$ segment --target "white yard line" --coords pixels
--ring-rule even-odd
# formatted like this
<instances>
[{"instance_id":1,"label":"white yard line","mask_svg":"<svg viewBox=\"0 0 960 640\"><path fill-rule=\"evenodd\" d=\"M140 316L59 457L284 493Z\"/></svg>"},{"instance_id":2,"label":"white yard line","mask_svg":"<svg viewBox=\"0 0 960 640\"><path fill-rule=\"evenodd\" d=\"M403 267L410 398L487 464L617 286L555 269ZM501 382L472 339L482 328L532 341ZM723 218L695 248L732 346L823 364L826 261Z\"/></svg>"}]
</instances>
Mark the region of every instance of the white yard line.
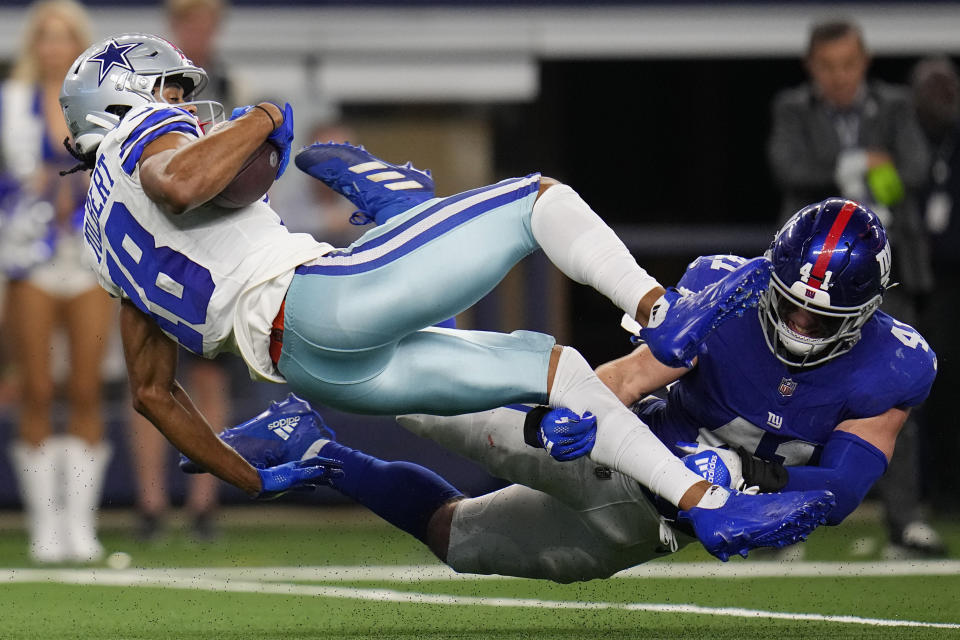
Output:
<instances>
[{"instance_id":1,"label":"white yard line","mask_svg":"<svg viewBox=\"0 0 960 640\"><path fill-rule=\"evenodd\" d=\"M470 596L458 596L379 589L306 585L277 582L283 580L330 580L319 576L333 575L336 580L390 579L398 573L420 574L421 581L436 572L436 567L343 567L315 569L278 567L273 569L160 569L144 570L128 569L115 571L102 569L86 570L29 569L0 571L0 582L51 582L67 584L132 587L136 586L238 593L256 593L419 604L464 605L491 607L529 607L541 609L605 609L662 613L680 613L756 619L801 620L885 627L919 627L939 629L960 629L960 624L911 620L892 620L854 616L836 616L808 613L789 613L730 607L705 607L687 604L658 604L607 602L576 602L522 598L490 598ZM832 571L850 575L850 565L837 564ZM884 573L860 573L856 575L893 575L888 571ZM789 576L789 565L780 565L781 573L785 570Z\"/></svg>"},{"instance_id":2,"label":"white yard line","mask_svg":"<svg viewBox=\"0 0 960 640\"><path fill-rule=\"evenodd\" d=\"M555 601L534 599L455 596L383 589L291 584L291 581L341 582L346 581L385 580L406 582L432 580L472 580L499 576L461 576L442 566L343 567L299 567L198 569L0 569L0 583L30 583L45 582L107 586L137 586L215 591L310 596L387 602L500 607L527 607L553 609L607 609L667 613L682 613L758 619L802 620L874 626L960 629L960 624L769 611L727 607L716 608L685 604ZM960 561L930 562L838 563L751 563L720 565L714 563L654 564L636 568L621 574L633 577L825 577L921 575L960 575Z\"/></svg>"},{"instance_id":3,"label":"white yard line","mask_svg":"<svg viewBox=\"0 0 960 640\"><path fill-rule=\"evenodd\" d=\"M291 567L177 568L141 569L0 569L0 582L57 581L76 575L88 576L88 580L111 580L118 576L138 576L144 579L186 578L191 577L222 580L339 582L356 581L392 581L396 582L500 580L511 578L498 575L488 576L456 573L444 565ZM746 562L648 563L618 573L616 577L637 578L693 578L825 577L933 576L960 575L960 560L932 561L838 562Z\"/></svg>"}]
</instances>

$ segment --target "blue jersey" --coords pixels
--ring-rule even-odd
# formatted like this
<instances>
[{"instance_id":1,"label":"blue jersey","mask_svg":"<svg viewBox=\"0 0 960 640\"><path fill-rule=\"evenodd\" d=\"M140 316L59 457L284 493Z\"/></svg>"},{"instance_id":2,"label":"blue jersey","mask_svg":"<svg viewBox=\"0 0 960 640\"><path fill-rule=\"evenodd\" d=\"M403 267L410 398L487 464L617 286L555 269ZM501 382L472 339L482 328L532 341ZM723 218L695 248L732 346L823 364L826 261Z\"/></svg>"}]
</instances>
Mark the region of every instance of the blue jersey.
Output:
<instances>
[{"instance_id":1,"label":"blue jersey","mask_svg":"<svg viewBox=\"0 0 960 640\"><path fill-rule=\"evenodd\" d=\"M709 336L701 349L697 365L670 387L667 403L652 403L637 410L667 446L683 441L698 441L712 445L742 446L759 457L789 465L816 464L826 439L841 421L878 416L890 409L918 406L928 395L936 373L936 357L922 336L913 328L878 310L863 326L861 339L849 352L810 369L789 367L775 358L767 346L757 311L751 310L739 317L726 321ZM677 287L696 291L724 276L745 260L734 256L706 256L693 261Z\"/></svg>"}]
</instances>

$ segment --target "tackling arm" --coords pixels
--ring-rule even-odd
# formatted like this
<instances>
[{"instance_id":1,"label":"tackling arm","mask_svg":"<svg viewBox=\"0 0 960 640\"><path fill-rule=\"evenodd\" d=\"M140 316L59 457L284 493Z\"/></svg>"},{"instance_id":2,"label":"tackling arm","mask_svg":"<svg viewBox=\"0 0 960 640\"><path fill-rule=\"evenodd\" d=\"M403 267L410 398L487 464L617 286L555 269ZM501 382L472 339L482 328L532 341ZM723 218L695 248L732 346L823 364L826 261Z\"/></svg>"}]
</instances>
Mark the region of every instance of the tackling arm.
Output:
<instances>
[{"instance_id":1,"label":"tackling arm","mask_svg":"<svg viewBox=\"0 0 960 640\"><path fill-rule=\"evenodd\" d=\"M208 201L222 191L236 175L248 157L284 120L284 113L275 104L264 102L237 119L225 123L210 134L195 140L191 140L177 133L169 133L158 138L146 147L140 160L140 181L146 195L167 213L180 214Z\"/></svg>"},{"instance_id":2,"label":"tackling arm","mask_svg":"<svg viewBox=\"0 0 960 640\"><path fill-rule=\"evenodd\" d=\"M893 454L895 441L910 411L892 407L884 413L870 418L849 420L841 422L826 441L819 466L803 466L783 467L777 463L762 461L751 457L742 450L738 450L744 462L743 473L746 483L759 485L762 491L829 489L837 496L837 504L828 516L827 524L837 525L858 506L877 479L884 473ZM780 478L770 485L769 478Z\"/></svg>"},{"instance_id":3,"label":"tackling arm","mask_svg":"<svg viewBox=\"0 0 960 640\"><path fill-rule=\"evenodd\" d=\"M612 390L625 405L629 406L649 394L678 379L690 369L683 368L671 368L658 361L646 345L642 345L630 354L602 365L596 369L596 374L605 385Z\"/></svg>"},{"instance_id":4,"label":"tackling arm","mask_svg":"<svg viewBox=\"0 0 960 640\"><path fill-rule=\"evenodd\" d=\"M150 420L176 448L213 474L254 496L261 492L261 478L257 471L233 450L219 439L175 379L178 346L164 334L154 322L128 301L124 300L121 305L120 322L124 351L135 409Z\"/></svg>"}]
</instances>

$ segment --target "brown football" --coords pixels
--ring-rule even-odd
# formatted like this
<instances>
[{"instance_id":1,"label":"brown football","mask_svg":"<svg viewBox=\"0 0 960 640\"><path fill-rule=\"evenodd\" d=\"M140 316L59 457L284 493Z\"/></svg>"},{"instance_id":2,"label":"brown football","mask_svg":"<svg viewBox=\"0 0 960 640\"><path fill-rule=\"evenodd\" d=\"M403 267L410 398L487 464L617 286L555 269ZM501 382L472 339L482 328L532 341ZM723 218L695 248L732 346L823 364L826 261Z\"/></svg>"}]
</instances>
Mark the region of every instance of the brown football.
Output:
<instances>
[{"instance_id":1,"label":"brown football","mask_svg":"<svg viewBox=\"0 0 960 640\"><path fill-rule=\"evenodd\" d=\"M250 204L262 198L276 179L279 165L280 153L277 147L271 142L265 141L246 160L232 181L217 195L210 202L218 206L226 208L239 208Z\"/></svg>"}]
</instances>

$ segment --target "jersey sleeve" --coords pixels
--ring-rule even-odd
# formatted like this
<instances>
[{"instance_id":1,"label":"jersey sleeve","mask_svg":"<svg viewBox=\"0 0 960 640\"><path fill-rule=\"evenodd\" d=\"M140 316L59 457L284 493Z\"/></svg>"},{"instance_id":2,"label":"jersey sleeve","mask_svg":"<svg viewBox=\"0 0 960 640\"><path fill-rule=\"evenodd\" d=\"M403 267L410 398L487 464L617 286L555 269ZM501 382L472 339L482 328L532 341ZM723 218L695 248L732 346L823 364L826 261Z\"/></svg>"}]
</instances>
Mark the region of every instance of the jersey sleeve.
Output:
<instances>
[{"instance_id":1,"label":"jersey sleeve","mask_svg":"<svg viewBox=\"0 0 960 640\"><path fill-rule=\"evenodd\" d=\"M868 417L881 414L891 408L906 409L920 405L930 393L937 371L937 361L935 353L918 331L911 326L896 320L879 310L863 330L874 332L874 336L864 336L863 340L865 349L861 349L855 364L859 380L849 404L856 417ZM882 367L876 363L886 363Z\"/></svg>"},{"instance_id":2,"label":"jersey sleeve","mask_svg":"<svg viewBox=\"0 0 960 640\"><path fill-rule=\"evenodd\" d=\"M746 262L746 258L730 254L726 255L716 255L700 256L688 265L686 271L677 284L677 288L682 292L695 293L719 280Z\"/></svg>"},{"instance_id":3,"label":"jersey sleeve","mask_svg":"<svg viewBox=\"0 0 960 640\"><path fill-rule=\"evenodd\" d=\"M899 408L907 408L919 405L926 399L930 392L937 373L937 359L935 353L918 331L909 325L893 319L891 333L896 341L897 363L897 378L900 383L901 392L895 406Z\"/></svg>"},{"instance_id":4,"label":"jersey sleeve","mask_svg":"<svg viewBox=\"0 0 960 640\"><path fill-rule=\"evenodd\" d=\"M129 120L125 119L122 125L124 129L120 137L120 160L123 171L129 175L133 173L147 145L163 135L176 132L195 138L202 135L195 117L184 109L167 105L159 105L154 108L148 108L132 114Z\"/></svg>"}]
</instances>

